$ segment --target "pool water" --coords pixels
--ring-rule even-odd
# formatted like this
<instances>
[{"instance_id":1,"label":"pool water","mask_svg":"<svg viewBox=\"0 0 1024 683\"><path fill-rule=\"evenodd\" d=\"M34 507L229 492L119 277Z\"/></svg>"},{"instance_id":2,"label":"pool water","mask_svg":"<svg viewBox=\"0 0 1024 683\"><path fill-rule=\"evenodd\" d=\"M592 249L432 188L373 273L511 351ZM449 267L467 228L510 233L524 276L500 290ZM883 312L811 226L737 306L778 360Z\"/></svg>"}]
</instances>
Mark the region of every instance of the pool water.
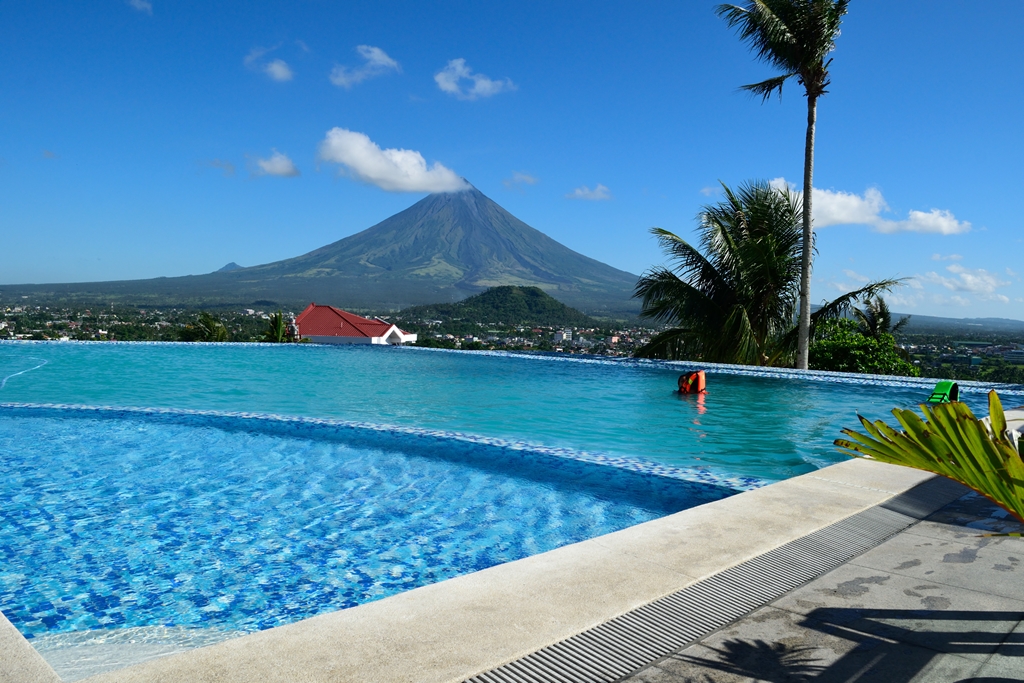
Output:
<instances>
[{"instance_id":1,"label":"pool water","mask_svg":"<svg viewBox=\"0 0 1024 683\"><path fill-rule=\"evenodd\" d=\"M731 489L629 473L572 460L561 460L520 451L502 456L493 446L373 433L356 438L318 426L182 414L24 409L0 411L0 493L4 500L0 530L0 609L25 635L140 626L199 626L244 631L258 630L361 603L610 532L731 494Z\"/></svg>"},{"instance_id":2,"label":"pool water","mask_svg":"<svg viewBox=\"0 0 1024 683\"><path fill-rule=\"evenodd\" d=\"M672 393L682 365L387 348L296 345L3 343L0 351L0 610L27 636L138 627L199 627L234 633L263 629L351 606L600 535L839 461L832 443L843 426L856 427L856 413L885 418L892 407L917 404L928 395L928 382L849 383L764 375L758 371L710 368L708 395L680 397ZM963 396L975 409L984 406L985 394L976 388Z\"/></svg>"},{"instance_id":3,"label":"pool water","mask_svg":"<svg viewBox=\"0 0 1024 683\"><path fill-rule=\"evenodd\" d=\"M680 369L669 364L450 352L390 347L230 344L178 344L24 343L0 345L0 380L17 372L0 391L0 402L14 402L157 407L250 412L337 419L451 431L646 460L682 468L702 469L725 475L776 481L838 462L842 457L831 444L843 427L857 427L856 412L872 418L889 418L892 407L917 405L931 392L927 380L902 387L837 383L709 372L707 396L678 397L673 392ZM963 398L975 408L984 408L984 392L965 393Z\"/></svg>"}]
</instances>

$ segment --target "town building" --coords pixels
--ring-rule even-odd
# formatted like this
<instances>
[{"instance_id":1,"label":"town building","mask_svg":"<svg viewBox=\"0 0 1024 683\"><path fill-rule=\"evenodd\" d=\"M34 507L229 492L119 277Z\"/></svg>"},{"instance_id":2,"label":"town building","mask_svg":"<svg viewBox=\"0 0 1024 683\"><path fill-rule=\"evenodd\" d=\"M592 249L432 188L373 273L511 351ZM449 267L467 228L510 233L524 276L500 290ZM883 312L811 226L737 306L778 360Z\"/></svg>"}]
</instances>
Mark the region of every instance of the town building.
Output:
<instances>
[{"instance_id":1,"label":"town building","mask_svg":"<svg viewBox=\"0 0 1024 683\"><path fill-rule=\"evenodd\" d=\"M294 322L298 337L315 343L338 344L356 344L397 345L417 341L417 335L404 332L395 325L380 319L368 319L331 306L312 303L297 316Z\"/></svg>"}]
</instances>

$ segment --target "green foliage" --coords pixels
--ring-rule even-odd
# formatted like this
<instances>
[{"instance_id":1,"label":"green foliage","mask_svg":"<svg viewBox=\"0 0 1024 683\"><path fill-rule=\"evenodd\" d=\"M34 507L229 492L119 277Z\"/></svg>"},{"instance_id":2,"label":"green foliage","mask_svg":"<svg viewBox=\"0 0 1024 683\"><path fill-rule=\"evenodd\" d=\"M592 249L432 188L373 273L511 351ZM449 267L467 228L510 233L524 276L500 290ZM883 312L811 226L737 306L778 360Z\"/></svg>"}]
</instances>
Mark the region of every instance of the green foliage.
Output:
<instances>
[{"instance_id":1,"label":"green foliage","mask_svg":"<svg viewBox=\"0 0 1024 683\"><path fill-rule=\"evenodd\" d=\"M920 371L905 359L892 334L876 331L873 336L862 333L854 321L845 319L822 322L816 328L814 342L810 345L809 363L810 369L833 371L908 376L920 376Z\"/></svg>"},{"instance_id":2,"label":"green foliage","mask_svg":"<svg viewBox=\"0 0 1024 683\"><path fill-rule=\"evenodd\" d=\"M835 444L847 455L929 471L957 481L985 496L1024 523L1024 464L1017 437L1008 430L1001 403L995 390L989 393L989 419L979 420L965 404L958 402L920 406L926 421L910 410L896 408L891 412L905 431L900 432L880 421L872 422L861 416L860 421L867 434L844 428L843 434L849 437L835 440Z\"/></svg>"},{"instance_id":3,"label":"green foliage","mask_svg":"<svg viewBox=\"0 0 1024 683\"><path fill-rule=\"evenodd\" d=\"M813 245L812 215L814 138L817 99L825 93L830 81L828 69L832 60L827 56L834 50L843 17L847 11L848 0L749 0L744 7L728 4L719 5L715 11L732 28L736 28L741 41L748 43L759 60L777 69L780 74L758 83L742 86L742 90L761 96L764 102L776 91L781 99L783 83L794 76L804 88L807 105L807 126L805 139L803 185L805 197L802 209L801 269L799 293L799 317L795 343L797 368L808 368L809 339L813 336L810 305L810 286Z\"/></svg>"},{"instance_id":4,"label":"green foliage","mask_svg":"<svg viewBox=\"0 0 1024 683\"><path fill-rule=\"evenodd\" d=\"M865 336L877 337L881 334L887 333L893 335L897 334L910 322L910 316L904 316L893 326L891 313L885 300L881 296L867 299L864 309L854 308L852 312L857 322L858 331Z\"/></svg>"},{"instance_id":5,"label":"green foliage","mask_svg":"<svg viewBox=\"0 0 1024 683\"><path fill-rule=\"evenodd\" d=\"M458 319L474 323L510 325L573 326L597 326L595 321L579 311L569 307L549 295L538 287L526 286L499 286L458 302L447 304L434 304L403 309L396 317L408 320L414 319L425 320L434 319L445 320Z\"/></svg>"},{"instance_id":6,"label":"green foliage","mask_svg":"<svg viewBox=\"0 0 1024 683\"><path fill-rule=\"evenodd\" d=\"M651 229L674 264L674 268L656 267L645 273L637 284L635 296L642 298L641 316L672 325L635 354L642 357L670 359L699 359L710 362L758 365L777 365L791 362L796 343L795 316L801 269L801 208L798 197L784 189L773 188L763 181L741 186L736 192L723 184L726 201L705 207L698 217L701 251L666 229ZM872 283L826 304L812 315L812 324L841 316L856 299L874 295L897 284L895 279Z\"/></svg>"},{"instance_id":7,"label":"green foliage","mask_svg":"<svg viewBox=\"0 0 1024 683\"><path fill-rule=\"evenodd\" d=\"M264 334L262 341L273 343L284 343L290 341L288 334L288 329L281 310L280 310L270 316L267 329Z\"/></svg>"},{"instance_id":8,"label":"green foliage","mask_svg":"<svg viewBox=\"0 0 1024 683\"><path fill-rule=\"evenodd\" d=\"M219 318L206 311L199 313L198 321L193 324L189 324L179 331L178 335L180 341L201 342L228 342L228 333L226 328Z\"/></svg>"},{"instance_id":9,"label":"green foliage","mask_svg":"<svg viewBox=\"0 0 1024 683\"><path fill-rule=\"evenodd\" d=\"M829 83L828 68L832 60L827 57L835 48L835 39L839 36L842 19L847 12L848 0L750 0L745 7L728 4L719 5L715 11L732 28L736 28L741 41L749 44L756 57L779 71L779 75L758 83L742 86L743 90L766 99L775 93L781 94L784 81L796 76L809 97L815 98L824 94Z\"/></svg>"}]
</instances>

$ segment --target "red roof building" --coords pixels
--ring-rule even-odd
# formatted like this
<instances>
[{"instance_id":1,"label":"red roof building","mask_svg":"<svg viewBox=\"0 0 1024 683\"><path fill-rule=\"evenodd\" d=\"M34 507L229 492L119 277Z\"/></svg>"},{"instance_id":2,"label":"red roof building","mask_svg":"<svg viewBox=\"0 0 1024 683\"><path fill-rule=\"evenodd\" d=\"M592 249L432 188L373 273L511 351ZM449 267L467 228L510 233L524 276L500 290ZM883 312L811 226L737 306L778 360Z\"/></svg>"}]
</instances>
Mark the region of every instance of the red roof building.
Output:
<instances>
[{"instance_id":1,"label":"red roof building","mask_svg":"<svg viewBox=\"0 0 1024 683\"><path fill-rule=\"evenodd\" d=\"M365 344L385 344L396 345L417 340L417 335L403 332L395 325L379 319L369 319L326 305L311 304L294 319L298 337L317 343L342 344L346 343Z\"/></svg>"}]
</instances>

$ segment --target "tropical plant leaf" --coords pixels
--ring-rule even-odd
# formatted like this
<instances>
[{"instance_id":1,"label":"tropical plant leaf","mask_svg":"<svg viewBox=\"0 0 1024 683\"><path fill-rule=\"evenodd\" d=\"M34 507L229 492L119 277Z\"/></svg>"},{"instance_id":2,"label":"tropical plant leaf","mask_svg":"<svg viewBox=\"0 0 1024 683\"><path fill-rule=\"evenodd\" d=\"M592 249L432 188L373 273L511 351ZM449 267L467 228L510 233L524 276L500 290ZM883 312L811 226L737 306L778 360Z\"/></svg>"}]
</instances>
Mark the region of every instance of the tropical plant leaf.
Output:
<instances>
[{"instance_id":1,"label":"tropical plant leaf","mask_svg":"<svg viewBox=\"0 0 1024 683\"><path fill-rule=\"evenodd\" d=\"M1024 522L1024 460L1018 446L1018 439L1008 429L1001 402L996 392L989 392L989 418L979 420L965 404L958 402L919 406L925 419L906 409L894 409L892 413L904 431L897 431L881 421L872 422L859 415L858 417L867 434L848 429L841 430L845 436L833 442L847 455L916 468L944 476L964 484L1009 512L1019 521ZM1006 534L985 534L989 536L1020 536L1019 532Z\"/></svg>"}]
</instances>

